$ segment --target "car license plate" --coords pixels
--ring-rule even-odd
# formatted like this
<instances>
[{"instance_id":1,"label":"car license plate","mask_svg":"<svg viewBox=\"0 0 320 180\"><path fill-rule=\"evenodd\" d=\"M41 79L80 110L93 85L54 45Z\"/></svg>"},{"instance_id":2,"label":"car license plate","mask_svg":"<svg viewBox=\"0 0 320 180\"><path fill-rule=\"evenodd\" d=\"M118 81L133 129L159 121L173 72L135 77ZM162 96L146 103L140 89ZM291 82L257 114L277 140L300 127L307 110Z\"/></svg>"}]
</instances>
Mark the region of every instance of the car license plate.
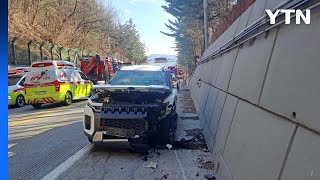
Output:
<instances>
[{"instance_id":1,"label":"car license plate","mask_svg":"<svg viewBox=\"0 0 320 180\"><path fill-rule=\"evenodd\" d=\"M42 95L47 93L44 91L38 91L34 93L37 95Z\"/></svg>"},{"instance_id":2,"label":"car license plate","mask_svg":"<svg viewBox=\"0 0 320 180\"><path fill-rule=\"evenodd\" d=\"M129 138L130 137L134 137L135 134L134 131L122 129L114 128L107 128L106 133L106 135L121 137L125 137Z\"/></svg>"}]
</instances>

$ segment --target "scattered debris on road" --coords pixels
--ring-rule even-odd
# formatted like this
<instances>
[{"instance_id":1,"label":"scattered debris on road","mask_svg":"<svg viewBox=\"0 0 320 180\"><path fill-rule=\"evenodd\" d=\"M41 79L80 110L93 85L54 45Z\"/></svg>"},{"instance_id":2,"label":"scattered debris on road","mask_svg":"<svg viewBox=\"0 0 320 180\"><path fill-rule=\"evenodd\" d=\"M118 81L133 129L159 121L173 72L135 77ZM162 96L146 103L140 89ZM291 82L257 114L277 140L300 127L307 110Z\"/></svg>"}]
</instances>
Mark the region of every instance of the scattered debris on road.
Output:
<instances>
[{"instance_id":1,"label":"scattered debris on road","mask_svg":"<svg viewBox=\"0 0 320 180\"><path fill-rule=\"evenodd\" d=\"M148 155L147 157L146 155L142 157L142 160L147 161L148 161Z\"/></svg>"},{"instance_id":2,"label":"scattered debris on road","mask_svg":"<svg viewBox=\"0 0 320 180\"><path fill-rule=\"evenodd\" d=\"M154 152L158 155L160 156L161 155L159 151L155 150Z\"/></svg>"},{"instance_id":3,"label":"scattered debris on road","mask_svg":"<svg viewBox=\"0 0 320 180\"><path fill-rule=\"evenodd\" d=\"M216 175L212 174L206 174L203 176L207 179L212 180L217 180L217 179Z\"/></svg>"},{"instance_id":4,"label":"scattered debris on road","mask_svg":"<svg viewBox=\"0 0 320 180\"><path fill-rule=\"evenodd\" d=\"M169 150L170 148L171 150L172 146L171 144L167 144L166 146Z\"/></svg>"},{"instance_id":5,"label":"scattered debris on road","mask_svg":"<svg viewBox=\"0 0 320 180\"><path fill-rule=\"evenodd\" d=\"M167 179L169 174L166 174L162 176L159 180L166 179Z\"/></svg>"},{"instance_id":6,"label":"scattered debris on road","mask_svg":"<svg viewBox=\"0 0 320 180\"><path fill-rule=\"evenodd\" d=\"M193 150L198 149L208 149L208 148L205 141L204 136L202 132L199 132L198 134L193 137L193 138L189 140L185 140L183 139L177 142L175 142L173 146L176 148L191 149Z\"/></svg>"},{"instance_id":7,"label":"scattered debris on road","mask_svg":"<svg viewBox=\"0 0 320 180\"><path fill-rule=\"evenodd\" d=\"M214 163L211 161L208 161L204 162L200 162L201 166L201 168L208 169L209 170L213 170L214 168Z\"/></svg>"},{"instance_id":8,"label":"scattered debris on road","mask_svg":"<svg viewBox=\"0 0 320 180\"><path fill-rule=\"evenodd\" d=\"M151 162L146 166L147 168L156 169L157 165L157 163L153 162Z\"/></svg>"},{"instance_id":9,"label":"scattered debris on road","mask_svg":"<svg viewBox=\"0 0 320 180\"><path fill-rule=\"evenodd\" d=\"M208 148L204 148L200 150L204 151L202 152L209 152Z\"/></svg>"},{"instance_id":10,"label":"scattered debris on road","mask_svg":"<svg viewBox=\"0 0 320 180\"><path fill-rule=\"evenodd\" d=\"M193 129L191 129L185 130L187 134L187 136L195 136L202 132L202 130L197 128Z\"/></svg>"}]
</instances>

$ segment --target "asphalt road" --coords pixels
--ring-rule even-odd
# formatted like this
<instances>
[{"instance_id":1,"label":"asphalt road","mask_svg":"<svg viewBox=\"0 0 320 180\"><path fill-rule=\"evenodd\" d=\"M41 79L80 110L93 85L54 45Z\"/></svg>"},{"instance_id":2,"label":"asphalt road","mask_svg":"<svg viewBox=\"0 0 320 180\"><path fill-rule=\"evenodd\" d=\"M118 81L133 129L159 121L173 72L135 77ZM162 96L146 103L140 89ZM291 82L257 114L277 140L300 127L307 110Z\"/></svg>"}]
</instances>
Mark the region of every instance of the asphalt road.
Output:
<instances>
[{"instance_id":1,"label":"asphalt road","mask_svg":"<svg viewBox=\"0 0 320 180\"><path fill-rule=\"evenodd\" d=\"M8 147L9 155L9 179L15 180L20 179L26 180L30 179L35 180L44 178L56 171L60 167L89 146L89 153L82 155L80 159L72 163L68 169L63 169L58 179L205 179L204 175L212 172L214 166L211 161L210 153L202 150L203 146L200 148L183 148L183 147L168 149L150 149L147 157L132 151L127 142L109 142L102 145L88 146L89 142L83 133L82 126L83 107L87 101L80 101L68 106L62 106L57 104L46 105L39 109L35 109L31 106L26 106L22 108L10 108L8 121L9 127L9 143ZM189 130L197 130L199 122L189 93L186 89L179 93L177 110L180 117L178 123L179 133L181 137L187 138ZM146 168L151 163L157 163L157 168ZM191 147L196 143L191 142Z\"/></svg>"},{"instance_id":2,"label":"asphalt road","mask_svg":"<svg viewBox=\"0 0 320 180\"><path fill-rule=\"evenodd\" d=\"M204 175L213 173L214 165L209 151L202 151L206 149L205 142L197 139L180 147L175 145L171 149L165 148L150 149L148 155L142 155L139 153L133 152L127 142L106 142L102 144L99 144L92 148L92 150L74 164L57 179L61 180L84 180L88 179L93 180L107 180L111 179L116 180L158 180L162 179L183 180L193 180L206 179ZM181 89L178 96L177 111L179 117L178 122L178 131L177 129L176 139L192 139L199 130L200 126L200 121L196 113L189 91L185 89ZM152 163L155 167L149 167Z\"/></svg>"},{"instance_id":3,"label":"asphalt road","mask_svg":"<svg viewBox=\"0 0 320 180\"><path fill-rule=\"evenodd\" d=\"M18 179L40 179L46 175L63 162L78 151L88 144L87 139L83 133L82 128L82 122L83 108L86 101L80 101L68 106L62 106L58 104L52 104L44 106L40 109L35 109L31 106L26 106L22 108L10 108L8 113L9 139L8 149L9 153L9 179L15 180Z\"/></svg>"}]
</instances>

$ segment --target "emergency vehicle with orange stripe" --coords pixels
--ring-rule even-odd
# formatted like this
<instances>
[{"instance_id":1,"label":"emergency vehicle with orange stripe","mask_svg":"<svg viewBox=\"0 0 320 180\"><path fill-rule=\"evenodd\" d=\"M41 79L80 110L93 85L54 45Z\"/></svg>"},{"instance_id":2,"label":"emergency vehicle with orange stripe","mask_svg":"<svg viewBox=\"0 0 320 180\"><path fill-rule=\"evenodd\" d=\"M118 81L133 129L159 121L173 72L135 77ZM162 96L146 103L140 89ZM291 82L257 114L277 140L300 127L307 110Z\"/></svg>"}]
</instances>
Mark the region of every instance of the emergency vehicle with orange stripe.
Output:
<instances>
[{"instance_id":1,"label":"emergency vehicle with orange stripe","mask_svg":"<svg viewBox=\"0 0 320 180\"><path fill-rule=\"evenodd\" d=\"M78 99L85 99L90 96L91 88L93 84L85 74L74 64L67 61L58 61L47 60L35 62L31 65L30 72L28 72L25 81L25 91L26 103L31 105L35 108L40 108L43 104L50 103L60 102L65 105L69 105L72 104L72 101Z\"/></svg>"}]
</instances>

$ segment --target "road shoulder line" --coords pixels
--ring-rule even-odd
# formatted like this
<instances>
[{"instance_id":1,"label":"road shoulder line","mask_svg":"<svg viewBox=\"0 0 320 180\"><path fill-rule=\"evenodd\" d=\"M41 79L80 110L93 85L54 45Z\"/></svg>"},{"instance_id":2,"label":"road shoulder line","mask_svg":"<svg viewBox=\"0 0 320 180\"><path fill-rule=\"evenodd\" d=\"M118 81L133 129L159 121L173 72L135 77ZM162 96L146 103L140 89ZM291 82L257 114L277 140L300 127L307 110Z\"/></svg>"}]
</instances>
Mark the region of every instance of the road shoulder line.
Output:
<instances>
[{"instance_id":1,"label":"road shoulder line","mask_svg":"<svg viewBox=\"0 0 320 180\"><path fill-rule=\"evenodd\" d=\"M72 156L65 161L44 177L40 180L50 180L57 179L60 175L66 171L76 162L83 157L87 155L94 146L93 144L89 144L77 152Z\"/></svg>"},{"instance_id":2,"label":"road shoulder line","mask_svg":"<svg viewBox=\"0 0 320 180\"><path fill-rule=\"evenodd\" d=\"M182 176L184 180L187 180L187 177L186 179L184 168L182 166L177 154L176 150L174 150L175 156L180 168L181 172L182 172Z\"/></svg>"}]
</instances>

